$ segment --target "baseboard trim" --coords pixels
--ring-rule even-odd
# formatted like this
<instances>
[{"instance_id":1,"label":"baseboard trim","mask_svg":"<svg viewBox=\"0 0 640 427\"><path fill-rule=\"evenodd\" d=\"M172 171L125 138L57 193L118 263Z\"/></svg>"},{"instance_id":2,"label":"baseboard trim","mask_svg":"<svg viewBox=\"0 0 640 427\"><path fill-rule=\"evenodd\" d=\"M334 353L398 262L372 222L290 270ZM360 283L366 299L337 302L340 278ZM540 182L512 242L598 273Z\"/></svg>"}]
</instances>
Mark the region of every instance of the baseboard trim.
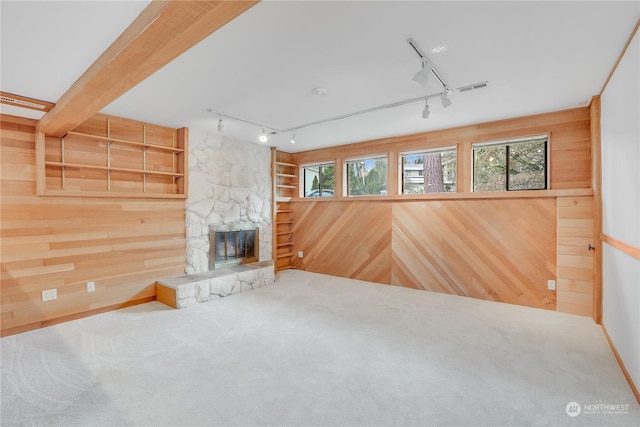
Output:
<instances>
[{"instance_id":1,"label":"baseboard trim","mask_svg":"<svg viewBox=\"0 0 640 427\"><path fill-rule=\"evenodd\" d=\"M10 328L0 331L0 337L8 336L54 325L102 313L116 310L149 302L156 300L156 296L152 296L103 307L83 312L67 315L52 319L50 319Z\"/></svg>"},{"instance_id":2,"label":"baseboard trim","mask_svg":"<svg viewBox=\"0 0 640 427\"><path fill-rule=\"evenodd\" d=\"M632 378L629 373L617 350L610 337L604 325L602 324L600 325L609 344L615 356L632 391L635 396L638 403L640 404L640 392L634 383Z\"/></svg>"}]
</instances>

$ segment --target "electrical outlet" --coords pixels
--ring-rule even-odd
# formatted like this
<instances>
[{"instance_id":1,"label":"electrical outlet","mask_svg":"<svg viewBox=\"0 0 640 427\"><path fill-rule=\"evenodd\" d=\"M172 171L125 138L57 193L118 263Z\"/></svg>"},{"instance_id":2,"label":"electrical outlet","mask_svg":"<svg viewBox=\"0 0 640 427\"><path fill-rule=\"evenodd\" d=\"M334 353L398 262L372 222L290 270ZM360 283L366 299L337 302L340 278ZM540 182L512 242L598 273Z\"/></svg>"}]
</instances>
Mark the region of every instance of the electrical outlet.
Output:
<instances>
[{"instance_id":1,"label":"electrical outlet","mask_svg":"<svg viewBox=\"0 0 640 427\"><path fill-rule=\"evenodd\" d=\"M55 289L43 290L42 293L42 301L44 302L53 300L57 299L57 289L53 288Z\"/></svg>"},{"instance_id":2,"label":"electrical outlet","mask_svg":"<svg viewBox=\"0 0 640 427\"><path fill-rule=\"evenodd\" d=\"M556 290L556 284L555 280L548 280L548 289L551 290Z\"/></svg>"},{"instance_id":3,"label":"electrical outlet","mask_svg":"<svg viewBox=\"0 0 640 427\"><path fill-rule=\"evenodd\" d=\"M298 251L298 256L299 258L303 258L304 254L303 255L303 251Z\"/></svg>"},{"instance_id":4,"label":"electrical outlet","mask_svg":"<svg viewBox=\"0 0 640 427\"><path fill-rule=\"evenodd\" d=\"M88 281L86 285L87 287L87 292L95 292L95 282L91 281L89 283Z\"/></svg>"}]
</instances>

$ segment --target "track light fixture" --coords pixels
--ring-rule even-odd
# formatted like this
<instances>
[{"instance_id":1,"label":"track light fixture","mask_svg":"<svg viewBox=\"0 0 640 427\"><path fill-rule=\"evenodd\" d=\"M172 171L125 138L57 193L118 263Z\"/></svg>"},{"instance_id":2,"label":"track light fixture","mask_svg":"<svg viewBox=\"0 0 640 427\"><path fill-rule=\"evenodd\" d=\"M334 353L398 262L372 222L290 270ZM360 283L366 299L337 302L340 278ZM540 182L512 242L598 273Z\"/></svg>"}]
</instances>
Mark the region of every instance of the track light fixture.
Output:
<instances>
[{"instance_id":1,"label":"track light fixture","mask_svg":"<svg viewBox=\"0 0 640 427\"><path fill-rule=\"evenodd\" d=\"M430 108L428 104L428 99L425 99L425 106L422 112L422 118L424 119L428 119L430 114Z\"/></svg>"},{"instance_id":2,"label":"track light fixture","mask_svg":"<svg viewBox=\"0 0 640 427\"><path fill-rule=\"evenodd\" d=\"M428 61L424 60L422 62L422 69L416 73L414 77L413 76L413 81L422 86L425 86L428 80L429 76L431 72L431 67Z\"/></svg>"},{"instance_id":3,"label":"track light fixture","mask_svg":"<svg viewBox=\"0 0 640 427\"><path fill-rule=\"evenodd\" d=\"M293 130L292 131L292 135L290 141L293 144L295 144L296 140L296 133L295 129Z\"/></svg>"},{"instance_id":4,"label":"track light fixture","mask_svg":"<svg viewBox=\"0 0 640 427\"><path fill-rule=\"evenodd\" d=\"M266 142L267 142L268 138L265 131L265 129L263 126L261 135L259 137L259 141L263 143Z\"/></svg>"},{"instance_id":5,"label":"track light fixture","mask_svg":"<svg viewBox=\"0 0 640 427\"><path fill-rule=\"evenodd\" d=\"M452 105L452 101L449 99L447 91L445 89L445 92L444 92L440 95L443 108L447 108Z\"/></svg>"},{"instance_id":6,"label":"track light fixture","mask_svg":"<svg viewBox=\"0 0 640 427\"><path fill-rule=\"evenodd\" d=\"M223 132L224 128L224 122L223 124L222 114L219 114L219 119L217 128L218 130L218 132Z\"/></svg>"}]
</instances>

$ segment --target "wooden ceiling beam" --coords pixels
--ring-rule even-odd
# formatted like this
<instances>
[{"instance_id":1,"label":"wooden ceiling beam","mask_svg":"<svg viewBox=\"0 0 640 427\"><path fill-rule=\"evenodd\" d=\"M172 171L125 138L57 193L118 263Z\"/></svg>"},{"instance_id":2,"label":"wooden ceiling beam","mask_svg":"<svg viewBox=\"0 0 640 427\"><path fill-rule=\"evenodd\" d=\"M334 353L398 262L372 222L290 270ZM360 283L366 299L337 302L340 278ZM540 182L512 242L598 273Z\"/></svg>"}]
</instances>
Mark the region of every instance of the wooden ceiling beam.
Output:
<instances>
[{"instance_id":1,"label":"wooden ceiling beam","mask_svg":"<svg viewBox=\"0 0 640 427\"><path fill-rule=\"evenodd\" d=\"M38 121L37 130L53 136L61 136L83 122L181 54L259 2L254 0L238 1L192 1L170 0L168 1L152 1L132 23L62 96L55 106Z\"/></svg>"}]
</instances>

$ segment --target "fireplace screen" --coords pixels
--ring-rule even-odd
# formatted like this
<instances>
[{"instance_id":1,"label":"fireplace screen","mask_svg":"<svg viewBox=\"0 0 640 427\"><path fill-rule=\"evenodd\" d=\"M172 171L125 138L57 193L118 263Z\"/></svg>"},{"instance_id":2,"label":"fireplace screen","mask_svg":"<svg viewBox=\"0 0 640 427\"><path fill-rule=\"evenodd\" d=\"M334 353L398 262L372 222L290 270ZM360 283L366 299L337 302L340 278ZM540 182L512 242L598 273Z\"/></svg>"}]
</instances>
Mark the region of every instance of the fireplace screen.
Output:
<instances>
[{"instance_id":1,"label":"fireplace screen","mask_svg":"<svg viewBox=\"0 0 640 427\"><path fill-rule=\"evenodd\" d=\"M258 227L254 224L232 224L228 225L214 225L210 226L210 251L209 268L212 270L240 264L258 261L259 258L258 253Z\"/></svg>"}]
</instances>

